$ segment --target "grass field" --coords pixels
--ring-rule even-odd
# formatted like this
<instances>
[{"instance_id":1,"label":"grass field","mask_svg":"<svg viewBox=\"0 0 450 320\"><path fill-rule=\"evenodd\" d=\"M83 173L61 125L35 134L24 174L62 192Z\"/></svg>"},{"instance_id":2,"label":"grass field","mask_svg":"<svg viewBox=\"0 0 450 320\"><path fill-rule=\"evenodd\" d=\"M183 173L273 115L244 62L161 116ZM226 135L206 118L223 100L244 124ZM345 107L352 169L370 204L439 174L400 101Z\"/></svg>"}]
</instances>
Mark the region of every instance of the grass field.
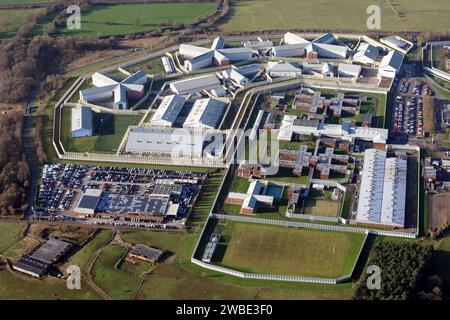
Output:
<instances>
[{"instance_id":1,"label":"grass field","mask_svg":"<svg viewBox=\"0 0 450 320\"><path fill-rule=\"evenodd\" d=\"M59 279L52 277L48 277L41 280L23 276L17 277L5 270L0 270L0 299L5 300L13 299L22 300L92 300L100 299L97 293L92 289L83 281L81 283L81 290L68 290L66 284L65 280Z\"/></svg>"},{"instance_id":2,"label":"grass field","mask_svg":"<svg viewBox=\"0 0 450 320\"><path fill-rule=\"evenodd\" d=\"M56 1L54 0L18 0L0 0L0 4L18 4L39 3L52 3Z\"/></svg>"},{"instance_id":3,"label":"grass field","mask_svg":"<svg viewBox=\"0 0 450 320\"><path fill-rule=\"evenodd\" d=\"M61 29L60 33L65 35L84 36L93 36L100 35L104 36L111 35L121 35L125 34L149 31L186 23L192 23L215 12L217 8L217 2L207 2L203 3L182 3L152 4L133 4L104 6L104 5L95 6L87 13L82 14L81 23L81 29L77 30Z\"/></svg>"},{"instance_id":4,"label":"grass field","mask_svg":"<svg viewBox=\"0 0 450 320\"><path fill-rule=\"evenodd\" d=\"M224 243L219 246L216 257L219 264L235 269L247 272L272 274L306 276L333 278L350 274L364 240L364 234L333 232L305 229L293 229L274 226L228 222L221 230Z\"/></svg>"},{"instance_id":5,"label":"grass field","mask_svg":"<svg viewBox=\"0 0 450 320\"><path fill-rule=\"evenodd\" d=\"M112 153L116 151L119 146L128 127L138 123L140 117L135 115L115 115L107 113L93 113L94 128L98 131L94 132L94 136L90 137L72 138L71 133L71 112L72 108L68 107L64 107L62 110L62 120L61 141L66 151L79 152L91 152Z\"/></svg>"},{"instance_id":6,"label":"grass field","mask_svg":"<svg viewBox=\"0 0 450 320\"><path fill-rule=\"evenodd\" d=\"M426 133L435 133L434 117L435 111L435 105L434 98L433 98L429 96L425 96L423 97L424 119L423 128Z\"/></svg>"},{"instance_id":7,"label":"grass field","mask_svg":"<svg viewBox=\"0 0 450 320\"><path fill-rule=\"evenodd\" d=\"M230 191L233 192L235 192L246 193L250 184L248 178L235 176L230 187Z\"/></svg>"},{"instance_id":8,"label":"grass field","mask_svg":"<svg viewBox=\"0 0 450 320\"><path fill-rule=\"evenodd\" d=\"M231 17L220 27L224 30L234 31L281 30L293 29L354 30L368 31L366 21L369 16L366 12L368 6L377 3L369 0L342 0L338 3L328 0L316 0L312 6L310 1L286 0L245 0L233 3ZM450 22L448 18L450 10L445 0L432 0L428 1L412 0L396 0L393 4L397 14L401 17L400 21L387 1L378 2L381 10L381 31L441 31L450 29Z\"/></svg>"},{"instance_id":9,"label":"grass field","mask_svg":"<svg viewBox=\"0 0 450 320\"><path fill-rule=\"evenodd\" d=\"M340 213L339 211L340 207L340 201L324 200L309 199L305 201L305 208L304 213L309 215L313 215L333 217L338 217Z\"/></svg>"},{"instance_id":10,"label":"grass field","mask_svg":"<svg viewBox=\"0 0 450 320\"><path fill-rule=\"evenodd\" d=\"M25 24L28 20L28 16L36 13L39 9L2 9L0 12L0 38L6 38L13 37L20 27ZM0 0L0 5L2 2L4 0Z\"/></svg>"},{"instance_id":11,"label":"grass field","mask_svg":"<svg viewBox=\"0 0 450 320\"><path fill-rule=\"evenodd\" d=\"M112 230L100 230L91 241L90 241L78 251L67 260L66 265L78 265L83 271L89 261L96 251L104 245L109 240L112 235Z\"/></svg>"},{"instance_id":12,"label":"grass field","mask_svg":"<svg viewBox=\"0 0 450 320\"><path fill-rule=\"evenodd\" d=\"M114 299L122 300L125 299L131 299L134 295L139 285L140 280L136 275L114 268L126 252L126 249L117 245L107 245L96 260L93 269L93 275L94 281Z\"/></svg>"},{"instance_id":13,"label":"grass field","mask_svg":"<svg viewBox=\"0 0 450 320\"><path fill-rule=\"evenodd\" d=\"M28 253L39 245L39 241L29 237L25 237L13 245L4 252L4 255L11 259L18 259L22 256Z\"/></svg>"},{"instance_id":14,"label":"grass field","mask_svg":"<svg viewBox=\"0 0 450 320\"><path fill-rule=\"evenodd\" d=\"M17 242L22 238L22 231L25 227L25 223L17 221L18 222L5 222L1 221L0 224L0 255L6 250Z\"/></svg>"}]
</instances>

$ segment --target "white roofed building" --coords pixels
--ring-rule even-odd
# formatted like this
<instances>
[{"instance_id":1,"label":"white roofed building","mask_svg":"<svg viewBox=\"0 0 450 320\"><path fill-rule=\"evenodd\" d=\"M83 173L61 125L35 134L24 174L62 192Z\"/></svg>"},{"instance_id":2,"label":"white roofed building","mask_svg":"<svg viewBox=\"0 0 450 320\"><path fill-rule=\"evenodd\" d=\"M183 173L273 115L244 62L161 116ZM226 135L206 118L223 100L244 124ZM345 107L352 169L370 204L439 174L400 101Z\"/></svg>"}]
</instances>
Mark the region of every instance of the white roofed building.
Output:
<instances>
[{"instance_id":1,"label":"white roofed building","mask_svg":"<svg viewBox=\"0 0 450 320\"><path fill-rule=\"evenodd\" d=\"M363 68L359 65L351 64L339 63L338 68L338 73L339 77L347 78L351 78L355 82L359 77Z\"/></svg>"},{"instance_id":2,"label":"white roofed building","mask_svg":"<svg viewBox=\"0 0 450 320\"><path fill-rule=\"evenodd\" d=\"M388 138L388 130L379 128L351 126L347 123L339 124L330 124L320 123L316 126L307 125L298 120L296 116L290 115L284 115L278 134L277 139L281 141L291 141L294 133L302 135L327 136L335 138L338 138L349 141L354 141L354 139L359 139L372 142L376 145L384 146Z\"/></svg>"},{"instance_id":3,"label":"white roofed building","mask_svg":"<svg viewBox=\"0 0 450 320\"><path fill-rule=\"evenodd\" d=\"M380 63L378 72L379 76L384 77L391 78L395 78L397 74L400 70L403 62L404 56L404 55L394 50L391 50L387 55L383 57L381 63Z\"/></svg>"},{"instance_id":4,"label":"white roofed building","mask_svg":"<svg viewBox=\"0 0 450 320\"><path fill-rule=\"evenodd\" d=\"M150 121L151 125L160 126L172 127L176 119L182 110L185 103L185 97L178 95L171 95L163 98L163 99Z\"/></svg>"},{"instance_id":5,"label":"white roofed building","mask_svg":"<svg viewBox=\"0 0 450 320\"><path fill-rule=\"evenodd\" d=\"M80 93L80 102L92 103L105 102L113 99L113 107L116 109L128 109L128 99L138 99L144 96L145 85L147 81L147 74L141 70L129 76L125 79L119 82L97 72L92 75L92 83L96 88L81 90Z\"/></svg>"},{"instance_id":6,"label":"white roofed building","mask_svg":"<svg viewBox=\"0 0 450 320\"><path fill-rule=\"evenodd\" d=\"M84 106L79 106L72 109L72 116L71 129L72 137L85 137L93 135L93 116L91 108Z\"/></svg>"},{"instance_id":7,"label":"white roofed building","mask_svg":"<svg viewBox=\"0 0 450 320\"><path fill-rule=\"evenodd\" d=\"M219 37L214 39L211 48L198 47L196 46L185 44L180 45L179 50L179 54L186 59L184 62L184 67L189 71L195 71L212 65L223 66L235 61L252 60L253 52L252 48L248 47L224 48L225 42L223 38Z\"/></svg>"},{"instance_id":8,"label":"white roofed building","mask_svg":"<svg viewBox=\"0 0 450 320\"><path fill-rule=\"evenodd\" d=\"M126 144L124 150L126 153L141 154L160 156L182 157L195 158L202 157L204 146L206 134L198 130L179 129L169 128L147 128L141 127L132 129L128 135Z\"/></svg>"},{"instance_id":9,"label":"white roofed building","mask_svg":"<svg viewBox=\"0 0 450 320\"><path fill-rule=\"evenodd\" d=\"M339 40L331 33L327 33L311 41L305 39L293 33L289 32L284 35L283 40L284 45L276 46L272 47L272 54L277 57L301 57L312 52L316 52L319 57L333 59L344 59L348 56L349 49L343 42Z\"/></svg>"},{"instance_id":10,"label":"white roofed building","mask_svg":"<svg viewBox=\"0 0 450 320\"><path fill-rule=\"evenodd\" d=\"M206 91L217 88L221 86L219 79L213 74L203 76L182 80L173 82L170 84L170 88L174 93L182 95L199 93L203 91Z\"/></svg>"},{"instance_id":11,"label":"white roofed building","mask_svg":"<svg viewBox=\"0 0 450 320\"><path fill-rule=\"evenodd\" d=\"M213 129L217 128L219 124L226 106L224 102L214 99L210 98L200 99L196 100L193 107L185 121L182 127L199 128L206 128Z\"/></svg>"},{"instance_id":12,"label":"white roofed building","mask_svg":"<svg viewBox=\"0 0 450 320\"><path fill-rule=\"evenodd\" d=\"M312 45L308 43L300 43L298 44L288 44L276 46L275 45L272 49L272 55L275 57L281 57L279 58L287 57L285 58L292 57L305 57L308 51L307 48Z\"/></svg>"},{"instance_id":13,"label":"white roofed building","mask_svg":"<svg viewBox=\"0 0 450 320\"><path fill-rule=\"evenodd\" d=\"M288 62L269 62L268 64L267 73L272 77L294 77L301 76L302 72L303 71L299 68Z\"/></svg>"},{"instance_id":14,"label":"white roofed building","mask_svg":"<svg viewBox=\"0 0 450 320\"><path fill-rule=\"evenodd\" d=\"M406 183L407 169L407 164L406 160L397 158L387 158L386 151L374 149L366 149L364 155L364 162L361 180L356 221L360 223L386 225L400 227L404 227L405 221Z\"/></svg>"},{"instance_id":15,"label":"white roofed building","mask_svg":"<svg viewBox=\"0 0 450 320\"><path fill-rule=\"evenodd\" d=\"M363 42L359 45L358 49L354 55L353 57L353 61L359 63L364 64L362 65L374 64L377 59L379 56L379 49L376 47L368 43Z\"/></svg>"}]
</instances>

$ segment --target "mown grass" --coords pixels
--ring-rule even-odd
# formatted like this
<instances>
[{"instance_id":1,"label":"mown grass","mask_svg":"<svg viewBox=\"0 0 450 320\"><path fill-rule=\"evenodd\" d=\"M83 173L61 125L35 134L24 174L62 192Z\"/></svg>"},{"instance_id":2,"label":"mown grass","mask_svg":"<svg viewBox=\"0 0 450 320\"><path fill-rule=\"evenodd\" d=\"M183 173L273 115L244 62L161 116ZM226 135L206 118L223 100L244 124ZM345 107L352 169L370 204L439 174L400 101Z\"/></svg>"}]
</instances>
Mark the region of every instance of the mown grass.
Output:
<instances>
[{"instance_id":1,"label":"mown grass","mask_svg":"<svg viewBox=\"0 0 450 320\"><path fill-rule=\"evenodd\" d=\"M220 264L242 271L256 273L289 275L334 278L350 274L364 240L364 234L336 232L306 229L294 229L272 226L243 223L234 223L229 221L222 231L223 240L216 254Z\"/></svg>"},{"instance_id":2,"label":"mown grass","mask_svg":"<svg viewBox=\"0 0 450 320\"><path fill-rule=\"evenodd\" d=\"M140 117L135 115L122 115L93 112L94 130L94 135L90 137L83 137L73 138L71 135L71 113L73 108L69 107L62 107L61 134L61 141L66 151L75 152L89 152L114 153L118 148L123 138L126 131L130 125L136 125L139 121Z\"/></svg>"},{"instance_id":3,"label":"mown grass","mask_svg":"<svg viewBox=\"0 0 450 320\"><path fill-rule=\"evenodd\" d=\"M0 221L0 254L2 253L17 242L22 239L22 231L25 227L25 223L17 221L18 222L12 222Z\"/></svg>"},{"instance_id":4,"label":"mown grass","mask_svg":"<svg viewBox=\"0 0 450 320\"><path fill-rule=\"evenodd\" d=\"M134 295L139 285L140 279L135 275L115 268L116 265L128 250L123 247L111 244L106 246L97 259L92 270L94 281L114 299L120 300L131 299Z\"/></svg>"}]
</instances>

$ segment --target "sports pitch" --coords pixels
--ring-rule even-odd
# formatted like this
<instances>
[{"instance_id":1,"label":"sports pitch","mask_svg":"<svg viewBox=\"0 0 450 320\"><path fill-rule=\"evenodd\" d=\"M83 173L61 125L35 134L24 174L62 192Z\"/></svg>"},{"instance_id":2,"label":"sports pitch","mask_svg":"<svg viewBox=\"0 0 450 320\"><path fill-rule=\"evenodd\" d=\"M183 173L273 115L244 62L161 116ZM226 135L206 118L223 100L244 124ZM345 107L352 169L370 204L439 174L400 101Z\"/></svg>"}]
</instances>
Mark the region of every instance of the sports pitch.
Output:
<instances>
[{"instance_id":1,"label":"sports pitch","mask_svg":"<svg viewBox=\"0 0 450 320\"><path fill-rule=\"evenodd\" d=\"M222 227L222 242L216 254L216 259L221 260L218 264L240 271L255 273L332 278L336 278L350 274L359 254L360 249L364 242L364 234L336 232L306 229L297 229L274 226L239 223L228 221L225 226L219 224L219 228Z\"/></svg>"}]
</instances>

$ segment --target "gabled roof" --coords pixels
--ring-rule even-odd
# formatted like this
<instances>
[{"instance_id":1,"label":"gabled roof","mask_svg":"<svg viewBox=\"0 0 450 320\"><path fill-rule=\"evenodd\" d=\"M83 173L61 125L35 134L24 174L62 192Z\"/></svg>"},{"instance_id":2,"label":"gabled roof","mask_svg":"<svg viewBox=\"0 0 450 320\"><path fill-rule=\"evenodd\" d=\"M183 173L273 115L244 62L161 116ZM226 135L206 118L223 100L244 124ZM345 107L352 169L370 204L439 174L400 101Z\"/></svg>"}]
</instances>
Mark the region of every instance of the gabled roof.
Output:
<instances>
[{"instance_id":1,"label":"gabled roof","mask_svg":"<svg viewBox=\"0 0 450 320\"><path fill-rule=\"evenodd\" d=\"M379 68L390 68L394 69L398 72L400 69L403 62L404 56L404 55L394 50L392 50L385 56L384 56L380 64Z\"/></svg>"},{"instance_id":2,"label":"gabled roof","mask_svg":"<svg viewBox=\"0 0 450 320\"><path fill-rule=\"evenodd\" d=\"M92 111L89 107L85 106L79 106L72 109L72 131L74 131L82 129L88 130L92 130Z\"/></svg>"}]
</instances>

